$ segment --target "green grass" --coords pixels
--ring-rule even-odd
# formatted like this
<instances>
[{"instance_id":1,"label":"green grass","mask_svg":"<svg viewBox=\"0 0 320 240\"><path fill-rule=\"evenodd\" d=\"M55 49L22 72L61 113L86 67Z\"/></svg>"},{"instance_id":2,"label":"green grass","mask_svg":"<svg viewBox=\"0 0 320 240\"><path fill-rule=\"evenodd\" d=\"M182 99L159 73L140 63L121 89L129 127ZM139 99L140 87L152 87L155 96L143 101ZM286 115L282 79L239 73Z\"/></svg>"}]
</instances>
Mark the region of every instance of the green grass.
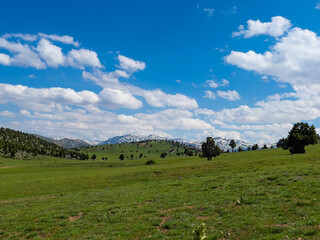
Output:
<instances>
[{"instance_id":1,"label":"green grass","mask_svg":"<svg viewBox=\"0 0 320 240\"><path fill-rule=\"evenodd\" d=\"M97 160L81 161L59 159L46 157L29 160L0 159L0 239L192 239L192 230L201 223L206 223L208 239L320 239L320 145L307 147L306 154L291 155L286 151L279 149L223 154L209 162L198 157L177 157L174 152L164 160L160 158L161 152L171 150L170 144L153 142L153 147L139 146L134 144L114 145L114 149L106 149L102 150L103 146L88 149L89 154L97 154ZM148 157L121 160L117 158L122 150L125 155L143 152ZM150 159L155 160L157 164L148 166L144 163ZM109 160L105 161L99 160L106 155Z\"/></svg>"}]
</instances>

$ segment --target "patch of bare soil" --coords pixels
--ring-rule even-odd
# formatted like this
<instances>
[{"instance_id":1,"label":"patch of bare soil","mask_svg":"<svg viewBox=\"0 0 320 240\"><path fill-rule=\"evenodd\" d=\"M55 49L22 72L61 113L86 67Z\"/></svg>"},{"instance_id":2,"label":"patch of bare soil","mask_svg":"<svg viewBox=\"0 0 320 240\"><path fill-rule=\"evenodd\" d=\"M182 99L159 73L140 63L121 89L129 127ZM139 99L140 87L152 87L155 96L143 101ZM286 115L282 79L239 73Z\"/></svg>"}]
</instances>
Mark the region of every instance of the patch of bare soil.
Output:
<instances>
[{"instance_id":1,"label":"patch of bare soil","mask_svg":"<svg viewBox=\"0 0 320 240\"><path fill-rule=\"evenodd\" d=\"M177 210L192 209L196 208L193 206L185 206L181 207L171 208L163 210L158 210L158 212L165 213Z\"/></svg>"},{"instance_id":2,"label":"patch of bare soil","mask_svg":"<svg viewBox=\"0 0 320 240\"><path fill-rule=\"evenodd\" d=\"M5 167L0 167L0 169L4 169L16 167L17 166L3 166Z\"/></svg>"},{"instance_id":3,"label":"patch of bare soil","mask_svg":"<svg viewBox=\"0 0 320 240\"><path fill-rule=\"evenodd\" d=\"M81 218L83 214L82 212L79 212L78 215L74 216L69 216L68 220L71 222L75 221Z\"/></svg>"}]
</instances>

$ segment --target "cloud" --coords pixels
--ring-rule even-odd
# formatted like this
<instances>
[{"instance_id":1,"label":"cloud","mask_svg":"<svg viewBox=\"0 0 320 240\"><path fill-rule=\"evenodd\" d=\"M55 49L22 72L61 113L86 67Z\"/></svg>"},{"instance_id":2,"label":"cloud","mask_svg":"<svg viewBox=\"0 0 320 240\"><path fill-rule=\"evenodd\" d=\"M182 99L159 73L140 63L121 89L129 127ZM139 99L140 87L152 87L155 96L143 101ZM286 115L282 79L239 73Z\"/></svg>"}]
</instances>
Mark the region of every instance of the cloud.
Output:
<instances>
[{"instance_id":1,"label":"cloud","mask_svg":"<svg viewBox=\"0 0 320 240\"><path fill-rule=\"evenodd\" d=\"M101 68L102 66L96 52L90 50L84 49L77 50L73 49L68 53L68 64L72 66L81 68L82 70L84 67L85 66L96 67Z\"/></svg>"},{"instance_id":2,"label":"cloud","mask_svg":"<svg viewBox=\"0 0 320 240\"><path fill-rule=\"evenodd\" d=\"M232 101L235 101L240 99L240 97L239 93L234 90L232 92L231 90L223 91L218 90L217 93L218 96L225 99Z\"/></svg>"},{"instance_id":3,"label":"cloud","mask_svg":"<svg viewBox=\"0 0 320 240\"><path fill-rule=\"evenodd\" d=\"M197 108L199 109L195 109L194 111L196 115L203 115L214 116L215 114L215 112L213 110L205 108L201 109L203 108Z\"/></svg>"},{"instance_id":4,"label":"cloud","mask_svg":"<svg viewBox=\"0 0 320 240\"><path fill-rule=\"evenodd\" d=\"M229 86L229 81L225 79L224 78L221 82L217 82L213 80L207 80L206 83L210 88L215 88Z\"/></svg>"},{"instance_id":5,"label":"cloud","mask_svg":"<svg viewBox=\"0 0 320 240\"><path fill-rule=\"evenodd\" d=\"M14 112L6 111L1 111L0 114L0 116L11 118L15 117L16 114Z\"/></svg>"},{"instance_id":6,"label":"cloud","mask_svg":"<svg viewBox=\"0 0 320 240\"><path fill-rule=\"evenodd\" d=\"M215 99L216 99L216 94L209 90L207 90L206 89L204 98Z\"/></svg>"},{"instance_id":7,"label":"cloud","mask_svg":"<svg viewBox=\"0 0 320 240\"><path fill-rule=\"evenodd\" d=\"M30 74L26 77L29 78L33 79L37 78L37 76L33 74Z\"/></svg>"},{"instance_id":8,"label":"cloud","mask_svg":"<svg viewBox=\"0 0 320 240\"><path fill-rule=\"evenodd\" d=\"M240 25L239 30L238 32L233 32L232 35L234 37L243 35L245 38L249 38L254 36L265 35L269 35L274 37L278 37L283 35L284 33L290 29L292 25L291 25L290 21L280 16L276 16L271 18L271 22L267 22L263 23L259 19L255 21L253 20L248 20L247 23L247 30L244 29L243 25Z\"/></svg>"},{"instance_id":9,"label":"cloud","mask_svg":"<svg viewBox=\"0 0 320 240\"><path fill-rule=\"evenodd\" d=\"M206 12L208 17L211 17L213 15L214 9L212 8L204 8L203 11Z\"/></svg>"},{"instance_id":10,"label":"cloud","mask_svg":"<svg viewBox=\"0 0 320 240\"><path fill-rule=\"evenodd\" d=\"M141 61L137 61L130 58L126 57L122 55L118 55L119 64L120 68L130 73L135 72L139 70L144 70L146 68L146 64L145 63Z\"/></svg>"},{"instance_id":11,"label":"cloud","mask_svg":"<svg viewBox=\"0 0 320 240\"><path fill-rule=\"evenodd\" d=\"M254 71L262 75L274 76L276 81L291 84L297 92L303 91L310 89L311 85L315 85L311 92L319 91L319 84L318 77L320 73L320 69L318 67L320 63L320 39L314 32L298 28L294 28L288 32L287 36L282 38L272 47L273 51L268 51L262 54L249 51L247 53L232 51L229 55L225 57L226 62L230 64L235 65L246 70Z\"/></svg>"},{"instance_id":12,"label":"cloud","mask_svg":"<svg viewBox=\"0 0 320 240\"><path fill-rule=\"evenodd\" d=\"M18 42L17 43L8 41L4 38L0 38L0 48L1 48L5 49L11 53L13 53L13 55L10 59L10 61L2 62L4 61L0 62L1 63L6 63L6 65L10 65L26 67L34 67L38 69L41 69L46 67L45 63L41 60L38 54L32 50L32 48L25 44L25 45L22 44ZM2 55L2 58L4 58L4 55Z\"/></svg>"},{"instance_id":13,"label":"cloud","mask_svg":"<svg viewBox=\"0 0 320 240\"><path fill-rule=\"evenodd\" d=\"M120 107L124 108L137 109L143 106L142 102L138 100L128 92L125 92L118 89L109 89L105 88L99 95L101 100L101 104L104 106L105 104L108 109L111 105L113 109L120 108Z\"/></svg>"},{"instance_id":14,"label":"cloud","mask_svg":"<svg viewBox=\"0 0 320 240\"><path fill-rule=\"evenodd\" d=\"M61 65L64 65L65 63L65 59L61 48L56 46L52 44L47 40L45 39L41 39L36 48L36 49L39 53L40 57L46 62L47 66L56 68Z\"/></svg>"},{"instance_id":15,"label":"cloud","mask_svg":"<svg viewBox=\"0 0 320 240\"><path fill-rule=\"evenodd\" d=\"M177 83L181 83L182 81L178 79L176 81Z\"/></svg>"},{"instance_id":16,"label":"cloud","mask_svg":"<svg viewBox=\"0 0 320 240\"><path fill-rule=\"evenodd\" d=\"M50 34L50 35L42 33L37 34L42 38L50 39L51 40L61 42L66 44L70 44L76 46L74 47L78 47L80 44L79 42L75 42L73 37L66 35L60 36L56 34Z\"/></svg>"},{"instance_id":17,"label":"cloud","mask_svg":"<svg viewBox=\"0 0 320 240\"><path fill-rule=\"evenodd\" d=\"M206 81L207 85L209 85L210 88L218 88L219 86L220 85L213 80L208 80Z\"/></svg>"},{"instance_id":18,"label":"cloud","mask_svg":"<svg viewBox=\"0 0 320 240\"><path fill-rule=\"evenodd\" d=\"M19 38L26 41L30 41L32 42L37 40L38 38L38 36L33 34L24 34L18 33L14 34L10 33L7 33L2 36L4 38Z\"/></svg>"},{"instance_id":19,"label":"cloud","mask_svg":"<svg viewBox=\"0 0 320 240\"><path fill-rule=\"evenodd\" d=\"M0 84L0 103L3 104L9 102L11 102L27 110L31 110L43 112L49 112L54 110L54 109L69 105L81 107L91 110L96 110L96 107L103 107L109 109L116 109L121 107L125 108L136 109L141 107L142 103L127 92L123 92L120 90L104 89L98 94L85 90L78 92L69 88L62 88L58 87L52 88L32 88L20 85Z\"/></svg>"},{"instance_id":20,"label":"cloud","mask_svg":"<svg viewBox=\"0 0 320 240\"><path fill-rule=\"evenodd\" d=\"M38 40L41 39L45 39L63 43L66 44L75 45L73 46L77 47L81 44L78 42L74 41L74 38L70 36L66 35L61 36L56 34L46 34L42 33L34 34L14 33L7 33L2 36L2 37L7 39L10 38L16 38L21 39L25 41L33 42Z\"/></svg>"},{"instance_id":21,"label":"cloud","mask_svg":"<svg viewBox=\"0 0 320 240\"><path fill-rule=\"evenodd\" d=\"M39 69L44 69L48 67L56 68L60 66L68 67L69 66L82 69L86 67L102 68L102 66L96 52L85 49L73 49L69 51L67 55L63 54L62 48L51 43L48 39L78 46L80 44L73 41L73 38L69 36L50 35L42 34L37 35L25 34L4 34L0 39L0 48L7 50L11 55L0 53L0 64L9 66L32 67ZM7 40L11 38L18 38L17 42ZM28 42L24 44L20 42L20 38ZM38 41L36 46L34 46L34 42Z\"/></svg>"},{"instance_id":22,"label":"cloud","mask_svg":"<svg viewBox=\"0 0 320 240\"><path fill-rule=\"evenodd\" d=\"M319 10L320 8L320 1L318 1L315 7L315 9Z\"/></svg>"},{"instance_id":23,"label":"cloud","mask_svg":"<svg viewBox=\"0 0 320 240\"><path fill-rule=\"evenodd\" d=\"M159 89L151 90L146 90L136 89L135 94L141 96L143 96L149 105L156 107L175 107L185 109L191 109L199 107L195 99L190 98L182 94L169 94L165 93Z\"/></svg>"},{"instance_id":24,"label":"cloud","mask_svg":"<svg viewBox=\"0 0 320 240\"><path fill-rule=\"evenodd\" d=\"M234 89L233 91L229 90L225 91L221 91L219 90L215 93L209 90L206 90L205 93L204 98L208 98L213 100L217 98L217 96L231 101L235 101L240 99L240 95Z\"/></svg>"},{"instance_id":25,"label":"cloud","mask_svg":"<svg viewBox=\"0 0 320 240\"><path fill-rule=\"evenodd\" d=\"M170 94L166 93L159 89L147 90L143 89L127 83L123 83L119 81L119 78L129 78L131 73L128 73L122 70L118 69L112 72L103 72L99 70L96 70L90 73L91 72L84 71L81 75L85 78L93 81L100 86L110 89L119 90L123 92L129 93L134 96L139 96L143 97L150 106L163 108L166 107L175 107L185 109L193 109L198 107L197 101L194 99L186 96L182 94ZM130 58L122 56L119 60L127 59L121 62L119 66L129 71L135 71L139 68L136 65L137 61L130 59L130 61L125 61ZM138 64L142 68L142 64ZM132 67L127 67L129 65Z\"/></svg>"},{"instance_id":26,"label":"cloud","mask_svg":"<svg viewBox=\"0 0 320 240\"><path fill-rule=\"evenodd\" d=\"M244 105L237 108L229 109L224 109L220 112L216 112L215 118L220 121L244 123L291 123L301 121L308 121L320 117L320 84L319 80L320 70L318 66L320 65L320 39L313 31L298 28L294 28L289 31L287 35L277 40L276 44L271 47L272 51L268 51L264 53L257 53L253 51L243 52L231 52L225 59L227 63L234 65L246 70L253 71L264 76L269 76L276 81L282 84L290 84L294 92L282 94L274 94L261 101L256 103L254 107Z\"/></svg>"},{"instance_id":27,"label":"cloud","mask_svg":"<svg viewBox=\"0 0 320 240\"><path fill-rule=\"evenodd\" d=\"M0 53L0 64L4 65L8 65L7 66L11 64L11 61L10 56L9 56L6 54Z\"/></svg>"},{"instance_id":28,"label":"cloud","mask_svg":"<svg viewBox=\"0 0 320 240\"><path fill-rule=\"evenodd\" d=\"M24 118L23 123L15 121L13 127L23 130L27 130L32 129L33 133L43 134L47 136L72 136L84 139L95 140L105 140L116 135L121 135L130 133L135 134L154 134L162 136L171 136L168 131L182 130L211 131L216 131L211 125L197 118L188 110L176 109L168 109L153 113L138 113L133 115L117 114L107 111L93 112L89 113L83 109L76 109L60 110L56 109L49 113L43 113L22 109L20 113Z\"/></svg>"}]
</instances>

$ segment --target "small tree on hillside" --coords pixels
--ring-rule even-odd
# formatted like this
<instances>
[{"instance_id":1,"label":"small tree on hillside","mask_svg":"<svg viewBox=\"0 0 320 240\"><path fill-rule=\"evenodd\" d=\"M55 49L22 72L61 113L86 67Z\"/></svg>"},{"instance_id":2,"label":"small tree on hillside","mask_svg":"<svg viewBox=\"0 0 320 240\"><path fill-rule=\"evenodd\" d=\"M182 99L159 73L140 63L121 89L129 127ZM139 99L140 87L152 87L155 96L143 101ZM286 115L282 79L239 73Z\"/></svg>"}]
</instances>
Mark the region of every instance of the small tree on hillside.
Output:
<instances>
[{"instance_id":1,"label":"small tree on hillside","mask_svg":"<svg viewBox=\"0 0 320 240\"><path fill-rule=\"evenodd\" d=\"M267 145L265 143L262 149L268 149Z\"/></svg>"},{"instance_id":2,"label":"small tree on hillside","mask_svg":"<svg viewBox=\"0 0 320 240\"><path fill-rule=\"evenodd\" d=\"M96 154L93 154L91 157L92 160L95 160L96 158Z\"/></svg>"},{"instance_id":3,"label":"small tree on hillside","mask_svg":"<svg viewBox=\"0 0 320 240\"><path fill-rule=\"evenodd\" d=\"M238 149L238 152L242 152L243 150L240 146Z\"/></svg>"},{"instance_id":4,"label":"small tree on hillside","mask_svg":"<svg viewBox=\"0 0 320 240\"><path fill-rule=\"evenodd\" d=\"M161 153L160 157L163 158L165 158L167 155L168 154L164 152L162 153Z\"/></svg>"},{"instance_id":5,"label":"small tree on hillside","mask_svg":"<svg viewBox=\"0 0 320 240\"><path fill-rule=\"evenodd\" d=\"M295 124L294 125L292 129L291 129L287 138L288 139L287 144L288 147L291 154L301 153L305 153L305 146L306 146L310 144L316 144L317 142L317 134L313 125L309 127L308 123L299 122Z\"/></svg>"},{"instance_id":6,"label":"small tree on hillside","mask_svg":"<svg viewBox=\"0 0 320 240\"><path fill-rule=\"evenodd\" d=\"M232 149L232 153L233 152L235 147L236 147L236 144L234 140L232 139L229 144L229 145Z\"/></svg>"},{"instance_id":7,"label":"small tree on hillside","mask_svg":"<svg viewBox=\"0 0 320 240\"><path fill-rule=\"evenodd\" d=\"M258 144L254 144L252 147L252 151L257 150L259 148Z\"/></svg>"},{"instance_id":8,"label":"small tree on hillside","mask_svg":"<svg viewBox=\"0 0 320 240\"><path fill-rule=\"evenodd\" d=\"M277 145L277 148L281 148L280 147L284 150L287 150L288 148L288 139L286 138L282 138L278 141Z\"/></svg>"},{"instance_id":9,"label":"small tree on hillside","mask_svg":"<svg viewBox=\"0 0 320 240\"><path fill-rule=\"evenodd\" d=\"M215 142L213 138L208 136L206 142L202 143L202 149L203 153L202 156L207 158L208 161L212 160L212 157L216 157L216 156L220 155L221 151L221 150L217 145L216 147Z\"/></svg>"},{"instance_id":10,"label":"small tree on hillside","mask_svg":"<svg viewBox=\"0 0 320 240\"><path fill-rule=\"evenodd\" d=\"M124 160L125 157L124 154L120 154L119 156L119 160Z\"/></svg>"}]
</instances>

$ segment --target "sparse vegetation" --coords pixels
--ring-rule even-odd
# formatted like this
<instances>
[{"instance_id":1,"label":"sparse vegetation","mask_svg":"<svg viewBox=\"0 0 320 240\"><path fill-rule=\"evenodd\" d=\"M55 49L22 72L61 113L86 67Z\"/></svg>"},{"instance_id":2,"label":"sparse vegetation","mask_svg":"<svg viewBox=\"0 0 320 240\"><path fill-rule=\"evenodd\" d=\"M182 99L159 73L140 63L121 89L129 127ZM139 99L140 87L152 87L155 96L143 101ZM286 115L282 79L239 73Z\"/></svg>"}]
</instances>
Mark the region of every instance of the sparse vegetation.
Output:
<instances>
[{"instance_id":1,"label":"sparse vegetation","mask_svg":"<svg viewBox=\"0 0 320 240\"><path fill-rule=\"evenodd\" d=\"M157 163L153 160L148 160L147 162L146 160L146 165L155 165Z\"/></svg>"}]
</instances>

